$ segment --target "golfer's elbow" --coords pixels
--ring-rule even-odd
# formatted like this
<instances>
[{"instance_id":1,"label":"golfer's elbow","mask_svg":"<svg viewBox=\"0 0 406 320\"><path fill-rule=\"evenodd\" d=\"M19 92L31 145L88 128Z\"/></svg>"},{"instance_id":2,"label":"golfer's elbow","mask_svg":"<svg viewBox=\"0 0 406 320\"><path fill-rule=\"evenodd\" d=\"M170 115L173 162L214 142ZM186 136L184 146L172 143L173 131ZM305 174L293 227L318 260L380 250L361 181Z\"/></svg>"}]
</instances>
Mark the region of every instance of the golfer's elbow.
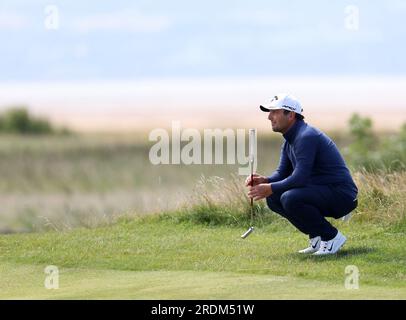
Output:
<instances>
[{"instance_id":1,"label":"golfer's elbow","mask_svg":"<svg viewBox=\"0 0 406 320\"><path fill-rule=\"evenodd\" d=\"M304 175L303 174L295 176L292 182L292 187L297 187L295 188L303 187L307 185L309 180L309 175Z\"/></svg>"}]
</instances>

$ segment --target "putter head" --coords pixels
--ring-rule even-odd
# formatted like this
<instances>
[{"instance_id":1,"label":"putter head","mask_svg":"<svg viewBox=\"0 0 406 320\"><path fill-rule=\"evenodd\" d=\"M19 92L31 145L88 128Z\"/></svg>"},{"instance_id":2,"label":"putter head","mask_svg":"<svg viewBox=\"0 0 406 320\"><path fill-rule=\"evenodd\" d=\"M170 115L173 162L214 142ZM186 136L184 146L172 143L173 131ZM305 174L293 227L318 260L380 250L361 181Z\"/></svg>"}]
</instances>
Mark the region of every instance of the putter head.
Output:
<instances>
[{"instance_id":1,"label":"putter head","mask_svg":"<svg viewBox=\"0 0 406 320\"><path fill-rule=\"evenodd\" d=\"M241 238L244 239L250 234L254 231L254 227L251 226L242 236L241 234Z\"/></svg>"}]
</instances>

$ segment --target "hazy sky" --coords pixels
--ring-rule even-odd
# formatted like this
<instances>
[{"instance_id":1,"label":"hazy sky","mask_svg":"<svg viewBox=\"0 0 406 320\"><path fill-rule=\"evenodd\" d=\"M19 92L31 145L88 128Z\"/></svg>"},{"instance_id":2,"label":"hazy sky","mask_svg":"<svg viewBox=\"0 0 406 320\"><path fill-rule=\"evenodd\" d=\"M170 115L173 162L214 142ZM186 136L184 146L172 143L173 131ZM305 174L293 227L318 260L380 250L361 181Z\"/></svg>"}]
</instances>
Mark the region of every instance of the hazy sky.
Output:
<instances>
[{"instance_id":1,"label":"hazy sky","mask_svg":"<svg viewBox=\"0 0 406 320\"><path fill-rule=\"evenodd\" d=\"M399 0L381 1L339 1L311 0L307 1L233 0L220 1L216 0L195 1L185 0L143 0L80 1L0 0L0 40L1 44L0 81L31 81L122 80L169 77L198 77L301 75L406 75L406 1ZM57 7L49 7L50 2Z\"/></svg>"}]
</instances>

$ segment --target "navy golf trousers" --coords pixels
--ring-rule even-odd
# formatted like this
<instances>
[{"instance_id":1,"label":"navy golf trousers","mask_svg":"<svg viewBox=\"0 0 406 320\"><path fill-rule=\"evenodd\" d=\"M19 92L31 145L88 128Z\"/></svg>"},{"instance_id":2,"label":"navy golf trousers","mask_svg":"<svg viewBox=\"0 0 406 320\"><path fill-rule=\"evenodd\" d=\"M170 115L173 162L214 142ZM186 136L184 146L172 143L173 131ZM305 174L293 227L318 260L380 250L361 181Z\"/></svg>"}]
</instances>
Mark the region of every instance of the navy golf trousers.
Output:
<instances>
[{"instance_id":1,"label":"navy golf trousers","mask_svg":"<svg viewBox=\"0 0 406 320\"><path fill-rule=\"evenodd\" d=\"M323 241L327 241L333 239L337 234L338 230L328 222L324 217L332 217L337 219L344 216L349 213L357 207L357 199L353 192L346 192L346 186L316 185L310 185L303 187L291 189L280 194L275 193L266 198L268 206L271 210L279 214L289 220L297 229L313 238L320 235Z\"/></svg>"}]
</instances>

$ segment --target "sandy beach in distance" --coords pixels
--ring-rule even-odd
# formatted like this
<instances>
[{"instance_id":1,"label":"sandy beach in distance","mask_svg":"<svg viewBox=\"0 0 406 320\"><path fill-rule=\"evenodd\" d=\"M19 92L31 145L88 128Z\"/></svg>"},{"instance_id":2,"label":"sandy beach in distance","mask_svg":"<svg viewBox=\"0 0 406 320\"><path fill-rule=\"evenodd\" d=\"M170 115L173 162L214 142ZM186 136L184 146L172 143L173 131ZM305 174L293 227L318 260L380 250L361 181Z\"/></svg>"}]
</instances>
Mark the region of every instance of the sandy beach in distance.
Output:
<instances>
[{"instance_id":1,"label":"sandy beach in distance","mask_svg":"<svg viewBox=\"0 0 406 320\"><path fill-rule=\"evenodd\" d=\"M159 127L170 128L172 121L180 121L184 128L205 128L226 127L241 128L256 127L260 129L269 129L269 124L264 113L259 111L258 106L275 93L289 92L297 96L302 102L307 121L325 130L337 130L345 128L349 117L355 112L372 118L375 130L398 130L402 124L406 122L406 77L276 77L274 78L240 78L188 79L154 79L135 81L81 82L69 83L0 83L0 109L3 110L10 106L25 105L34 113L48 117L60 125L65 125L80 131L122 131L145 130Z\"/></svg>"}]
</instances>

